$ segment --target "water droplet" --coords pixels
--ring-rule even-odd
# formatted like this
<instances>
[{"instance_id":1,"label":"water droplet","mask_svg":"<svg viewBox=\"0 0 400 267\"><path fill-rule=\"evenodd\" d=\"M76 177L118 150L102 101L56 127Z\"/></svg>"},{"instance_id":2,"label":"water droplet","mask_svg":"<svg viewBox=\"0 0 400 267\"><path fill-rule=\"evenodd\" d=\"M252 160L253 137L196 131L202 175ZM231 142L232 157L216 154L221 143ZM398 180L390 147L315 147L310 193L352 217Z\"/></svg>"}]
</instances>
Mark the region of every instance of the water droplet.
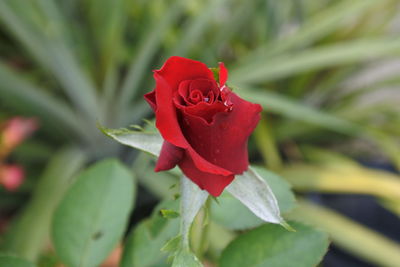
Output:
<instances>
[{"instance_id":1,"label":"water droplet","mask_svg":"<svg viewBox=\"0 0 400 267\"><path fill-rule=\"evenodd\" d=\"M220 152L219 148L218 150L217 148L215 151L216 154L219 154Z\"/></svg>"}]
</instances>

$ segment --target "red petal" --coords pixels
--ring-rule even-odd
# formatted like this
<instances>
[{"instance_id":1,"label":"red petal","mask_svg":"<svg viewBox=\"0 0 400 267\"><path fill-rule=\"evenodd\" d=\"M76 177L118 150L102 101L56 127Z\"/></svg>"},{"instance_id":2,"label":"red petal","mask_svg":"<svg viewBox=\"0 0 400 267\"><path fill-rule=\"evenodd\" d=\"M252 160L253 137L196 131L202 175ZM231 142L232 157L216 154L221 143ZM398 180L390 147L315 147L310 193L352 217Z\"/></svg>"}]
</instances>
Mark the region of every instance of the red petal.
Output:
<instances>
[{"instance_id":1,"label":"red petal","mask_svg":"<svg viewBox=\"0 0 400 267\"><path fill-rule=\"evenodd\" d=\"M178 106L176 107L181 108L183 112L200 118L207 122L208 124L212 123L213 119L217 113L223 112L226 110L226 106L220 102L217 102L213 104L205 103L206 102L202 102L195 105L186 107Z\"/></svg>"},{"instance_id":2,"label":"red petal","mask_svg":"<svg viewBox=\"0 0 400 267\"><path fill-rule=\"evenodd\" d=\"M212 174L220 175L224 176L233 175L233 173L232 172L214 164L204 158L196 151L191 147L188 147L186 150L187 154L191 157L194 163L194 164L200 171Z\"/></svg>"},{"instance_id":3,"label":"red petal","mask_svg":"<svg viewBox=\"0 0 400 267\"><path fill-rule=\"evenodd\" d=\"M185 80L191 80L204 78L207 79L214 80L213 73L204 63L197 61L177 56L173 56L168 59L164 64L160 70L156 70L155 72L162 76L168 84L173 91L177 90L180 83Z\"/></svg>"},{"instance_id":4,"label":"red petal","mask_svg":"<svg viewBox=\"0 0 400 267\"><path fill-rule=\"evenodd\" d=\"M156 98L158 104L156 114L156 126L165 140L176 146L186 149L189 152L198 168L203 171L216 174L227 175L232 173L207 161L203 158L195 151L192 149L184 136L182 132L181 127L178 122L175 105L173 104L172 95L173 94L165 80L155 71L154 76L156 80Z\"/></svg>"},{"instance_id":5,"label":"red petal","mask_svg":"<svg viewBox=\"0 0 400 267\"><path fill-rule=\"evenodd\" d=\"M172 144L179 147L185 148L189 146L185 138L182 133L177 117L176 113L176 109L172 99L173 91L165 79L156 72L155 71L154 76L156 83L156 100L157 104L156 117L156 126L159 130L164 139L168 141Z\"/></svg>"},{"instance_id":6,"label":"red petal","mask_svg":"<svg viewBox=\"0 0 400 267\"><path fill-rule=\"evenodd\" d=\"M226 176L220 175L204 172L198 169L196 165L188 154L187 154L179 164L179 166L185 175L195 183L202 189L208 191L212 195L216 197L220 195L226 186L227 186L234 180L234 175L232 174Z\"/></svg>"},{"instance_id":7,"label":"red petal","mask_svg":"<svg viewBox=\"0 0 400 267\"><path fill-rule=\"evenodd\" d=\"M154 112L156 111L157 107L155 92L155 90L153 90L153 91L144 95L145 100L146 100L151 107Z\"/></svg>"},{"instance_id":8,"label":"red petal","mask_svg":"<svg viewBox=\"0 0 400 267\"><path fill-rule=\"evenodd\" d=\"M156 172L168 170L174 168L179 162L182 158L184 151L184 150L180 148L173 145L167 141L164 141L163 144L155 169Z\"/></svg>"},{"instance_id":9,"label":"red petal","mask_svg":"<svg viewBox=\"0 0 400 267\"><path fill-rule=\"evenodd\" d=\"M189 89L191 91L196 90L200 90L203 94L205 97L209 91L213 91L217 96L219 94L219 90L215 81L216 80L202 79L199 79L191 81Z\"/></svg>"},{"instance_id":10,"label":"red petal","mask_svg":"<svg viewBox=\"0 0 400 267\"><path fill-rule=\"evenodd\" d=\"M219 83L221 88L226 82L228 78L228 72L224 65L224 63L220 62L219 65Z\"/></svg>"},{"instance_id":11,"label":"red petal","mask_svg":"<svg viewBox=\"0 0 400 267\"><path fill-rule=\"evenodd\" d=\"M187 80L180 82L178 89L178 95L182 97L184 100L186 104L191 104L188 99L189 95L189 89L191 81Z\"/></svg>"},{"instance_id":12,"label":"red petal","mask_svg":"<svg viewBox=\"0 0 400 267\"><path fill-rule=\"evenodd\" d=\"M248 166L247 142L248 138L256 126L260 118L261 107L257 104L250 103L240 98L235 93L229 93L228 97L234 106L231 112L221 112L215 115L213 122L209 124L199 117L186 113L183 114L183 120L189 125L182 125L183 132L187 140L193 149L203 158L214 165L221 167L235 174L239 174L246 170ZM197 160L193 158L195 165Z\"/></svg>"}]
</instances>

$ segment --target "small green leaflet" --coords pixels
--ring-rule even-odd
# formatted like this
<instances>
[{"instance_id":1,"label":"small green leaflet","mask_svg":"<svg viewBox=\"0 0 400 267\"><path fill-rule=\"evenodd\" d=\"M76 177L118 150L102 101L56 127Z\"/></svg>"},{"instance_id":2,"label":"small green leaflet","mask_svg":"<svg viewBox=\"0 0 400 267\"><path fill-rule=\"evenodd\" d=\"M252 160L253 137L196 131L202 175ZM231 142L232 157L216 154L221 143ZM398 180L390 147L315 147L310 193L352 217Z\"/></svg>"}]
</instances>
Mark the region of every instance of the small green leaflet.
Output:
<instances>
[{"instance_id":1,"label":"small green leaflet","mask_svg":"<svg viewBox=\"0 0 400 267\"><path fill-rule=\"evenodd\" d=\"M234 181L225 189L239 200L258 217L267 222L280 224L289 230L292 230L281 217L278 203L272 191L264 179L262 179L256 171L250 168L241 175L236 175Z\"/></svg>"},{"instance_id":2,"label":"small green leaflet","mask_svg":"<svg viewBox=\"0 0 400 267\"><path fill-rule=\"evenodd\" d=\"M148 132L131 130L126 128L114 129L107 128L102 126L103 125L98 124L98 128L106 135L117 141L122 144L147 152L155 156L159 155L162 146L163 140L161 135L155 132Z\"/></svg>"},{"instance_id":3,"label":"small green leaflet","mask_svg":"<svg viewBox=\"0 0 400 267\"><path fill-rule=\"evenodd\" d=\"M167 219L172 219L176 218L180 216L179 212L177 212L173 210L165 209L161 209L160 212L163 217Z\"/></svg>"}]
</instances>

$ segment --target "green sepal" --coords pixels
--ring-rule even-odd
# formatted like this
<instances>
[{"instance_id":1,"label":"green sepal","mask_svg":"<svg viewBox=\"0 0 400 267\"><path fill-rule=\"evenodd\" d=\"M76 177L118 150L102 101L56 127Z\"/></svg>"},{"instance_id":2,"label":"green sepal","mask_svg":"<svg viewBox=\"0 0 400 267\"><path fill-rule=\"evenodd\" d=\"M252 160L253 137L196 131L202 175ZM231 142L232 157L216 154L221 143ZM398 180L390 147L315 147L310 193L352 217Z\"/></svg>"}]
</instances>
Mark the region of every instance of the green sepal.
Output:
<instances>
[{"instance_id":1,"label":"green sepal","mask_svg":"<svg viewBox=\"0 0 400 267\"><path fill-rule=\"evenodd\" d=\"M208 68L213 72L214 78L219 84L219 68Z\"/></svg>"},{"instance_id":2,"label":"green sepal","mask_svg":"<svg viewBox=\"0 0 400 267\"><path fill-rule=\"evenodd\" d=\"M161 249L161 251L166 252L174 253L180 249L181 241L181 235L178 235L168 241L167 242Z\"/></svg>"}]
</instances>

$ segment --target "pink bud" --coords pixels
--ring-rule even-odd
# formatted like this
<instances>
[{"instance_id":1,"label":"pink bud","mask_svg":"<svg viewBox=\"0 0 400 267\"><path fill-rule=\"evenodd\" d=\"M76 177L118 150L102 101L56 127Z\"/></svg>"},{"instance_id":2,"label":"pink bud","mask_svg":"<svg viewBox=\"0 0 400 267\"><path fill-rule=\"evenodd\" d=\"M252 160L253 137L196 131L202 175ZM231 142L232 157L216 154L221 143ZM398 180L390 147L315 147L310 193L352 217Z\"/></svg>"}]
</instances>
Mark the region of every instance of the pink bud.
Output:
<instances>
[{"instance_id":1,"label":"pink bud","mask_svg":"<svg viewBox=\"0 0 400 267\"><path fill-rule=\"evenodd\" d=\"M0 167L0 182L7 190L11 191L15 191L22 183L24 179L25 175L23 170L20 166L16 165L4 165Z\"/></svg>"},{"instance_id":2,"label":"pink bud","mask_svg":"<svg viewBox=\"0 0 400 267\"><path fill-rule=\"evenodd\" d=\"M3 145L8 148L12 148L18 145L34 131L37 129L38 125L37 120L32 118L27 119L20 117L15 117L7 121L3 129L2 140Z\"/></svg>"}]
</instances>

